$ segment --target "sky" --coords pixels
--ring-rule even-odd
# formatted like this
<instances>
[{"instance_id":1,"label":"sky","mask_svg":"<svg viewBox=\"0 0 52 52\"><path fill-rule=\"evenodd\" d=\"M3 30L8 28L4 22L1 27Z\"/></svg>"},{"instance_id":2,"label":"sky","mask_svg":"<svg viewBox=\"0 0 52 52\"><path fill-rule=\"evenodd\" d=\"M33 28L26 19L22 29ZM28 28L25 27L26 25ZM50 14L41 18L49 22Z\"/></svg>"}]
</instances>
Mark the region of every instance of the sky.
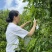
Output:
<instances>
[{"instance_id":1,"label":"sky","mask_svg":"<svg viewBox=\"0 0 52 52\"><path fill-rule=\"evenodd\" d=\"M0 0L0 10L7 10L5 9L14 10L18 10L20 14L21 13L24 11L24 7L27 6L28 2L22 2L22 0Z\"/></svg>"}]
</instances>

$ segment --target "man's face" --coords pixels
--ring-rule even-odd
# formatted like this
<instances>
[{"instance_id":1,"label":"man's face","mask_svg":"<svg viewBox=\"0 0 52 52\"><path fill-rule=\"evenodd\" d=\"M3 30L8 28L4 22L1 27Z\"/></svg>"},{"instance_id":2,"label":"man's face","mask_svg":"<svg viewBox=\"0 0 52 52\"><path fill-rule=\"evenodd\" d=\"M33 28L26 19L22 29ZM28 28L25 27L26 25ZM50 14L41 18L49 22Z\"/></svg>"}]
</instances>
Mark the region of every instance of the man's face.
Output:
<instances>
[{"instance_id":1,"label":"man's face","mask_svg":"<svg viewBox=\"0 0 52 52\"><path fill-rule=\"evenodd\" d=\"M14 20L17 24L18 23L20 22L20 19L19 14L18 16L14 16Z\"/></svg>"}]
</instances>

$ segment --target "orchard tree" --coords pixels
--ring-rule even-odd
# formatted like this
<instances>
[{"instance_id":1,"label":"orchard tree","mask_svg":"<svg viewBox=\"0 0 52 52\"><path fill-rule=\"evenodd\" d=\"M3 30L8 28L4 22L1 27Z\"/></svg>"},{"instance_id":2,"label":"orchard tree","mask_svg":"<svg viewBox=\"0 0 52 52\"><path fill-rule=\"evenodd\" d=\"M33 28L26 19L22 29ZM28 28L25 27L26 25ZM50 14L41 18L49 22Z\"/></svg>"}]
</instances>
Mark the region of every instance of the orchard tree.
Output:
<instances>
[{"instance_id":1,"label":"orchard tree","mask_svg":"<svg viewBox=\"0 0 52 52\"><path fill-rule=\"evenodd\" d=\"M49 0L23 0L23 2L26 2L27 1L28 2L28 5L24 8L24 11L23 14L21 15L21 21L26 22L26 21L31 20L31 23L29 24L29 26L25 27L25 29L29 31L31 28L33 24L33 20L35 18L37 20L37 23L39 27L39 29L37 29L34 33L34 35L32 37L27 37L25 38L26 42L25 42L27 44L24 45L19 47L21 47L21 50L24 52L24 49L26 52L52 52L52 16L51 16L52 15L51 13L52 13L52 12L50 12L51 10L50 9L52 8L52 5L51 5L52 4L52 1ZM22 41L22 45L24 41ZM50 14L51 14L51 15ZM21 22L22 23L22 22ZM28 43L27 43L28 42Z\"/></svg>"}]
</instances>

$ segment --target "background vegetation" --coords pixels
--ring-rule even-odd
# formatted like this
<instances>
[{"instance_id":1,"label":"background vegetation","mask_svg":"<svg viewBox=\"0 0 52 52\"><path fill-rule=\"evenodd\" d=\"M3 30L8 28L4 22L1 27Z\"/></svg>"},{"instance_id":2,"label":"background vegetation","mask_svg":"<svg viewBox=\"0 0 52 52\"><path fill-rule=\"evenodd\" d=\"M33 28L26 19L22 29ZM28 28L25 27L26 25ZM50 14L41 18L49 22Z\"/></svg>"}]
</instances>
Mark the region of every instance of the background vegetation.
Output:
<instances>
[{"instance_id":1,"label":"background vegetation","mask_svg":"<svg viewBox=\"0 0 52 52\"><path fill-rule=\"evenodd\" d=\"M33 24L33 19L36 18L37 20L37 24L39 25L39 29L37 30L36 31L32 37L25 37L24 41L22 38L22 41L20 37L19 40L20 38L20 44L19 45L21 49L22 52L52 52L52 1L50 0L23 0L23 2L28 1L29 2L27 6L27 7L24 8L24 12L21 14L20 15L21 20L19 24L20 25L25 22L31 20L32 22L24 28L29 31L31 28ZM9 10L4 11L6 10L3 11L2 9L0 12L0 52L5 52L6 45L6 41L5 34L6 28L7 26L6 19L8 16ZM25 43L25 44L24 45L24 43Z\"/></svg>"}]
</instances>

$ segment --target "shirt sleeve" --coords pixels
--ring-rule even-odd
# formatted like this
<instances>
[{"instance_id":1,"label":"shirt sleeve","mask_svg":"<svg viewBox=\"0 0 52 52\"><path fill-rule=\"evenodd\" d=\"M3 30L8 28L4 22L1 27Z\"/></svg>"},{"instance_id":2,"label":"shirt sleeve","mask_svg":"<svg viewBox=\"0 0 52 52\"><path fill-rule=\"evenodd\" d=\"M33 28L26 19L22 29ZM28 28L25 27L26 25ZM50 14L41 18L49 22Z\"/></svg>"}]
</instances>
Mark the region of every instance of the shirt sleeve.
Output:
<instances>
[{"instance_id":1,"label":"shirt sleeve","mask_svg":"<svg viewBox=\"0 0 52 52\"><path fill-rule=\"evenodd\" d=\"M18 36L22 38L24 38L27 34L28 36L28 31L24 29L19 26L17 27L12 28L12 30L13 34Z\"/></svg>"}]
</instances>

